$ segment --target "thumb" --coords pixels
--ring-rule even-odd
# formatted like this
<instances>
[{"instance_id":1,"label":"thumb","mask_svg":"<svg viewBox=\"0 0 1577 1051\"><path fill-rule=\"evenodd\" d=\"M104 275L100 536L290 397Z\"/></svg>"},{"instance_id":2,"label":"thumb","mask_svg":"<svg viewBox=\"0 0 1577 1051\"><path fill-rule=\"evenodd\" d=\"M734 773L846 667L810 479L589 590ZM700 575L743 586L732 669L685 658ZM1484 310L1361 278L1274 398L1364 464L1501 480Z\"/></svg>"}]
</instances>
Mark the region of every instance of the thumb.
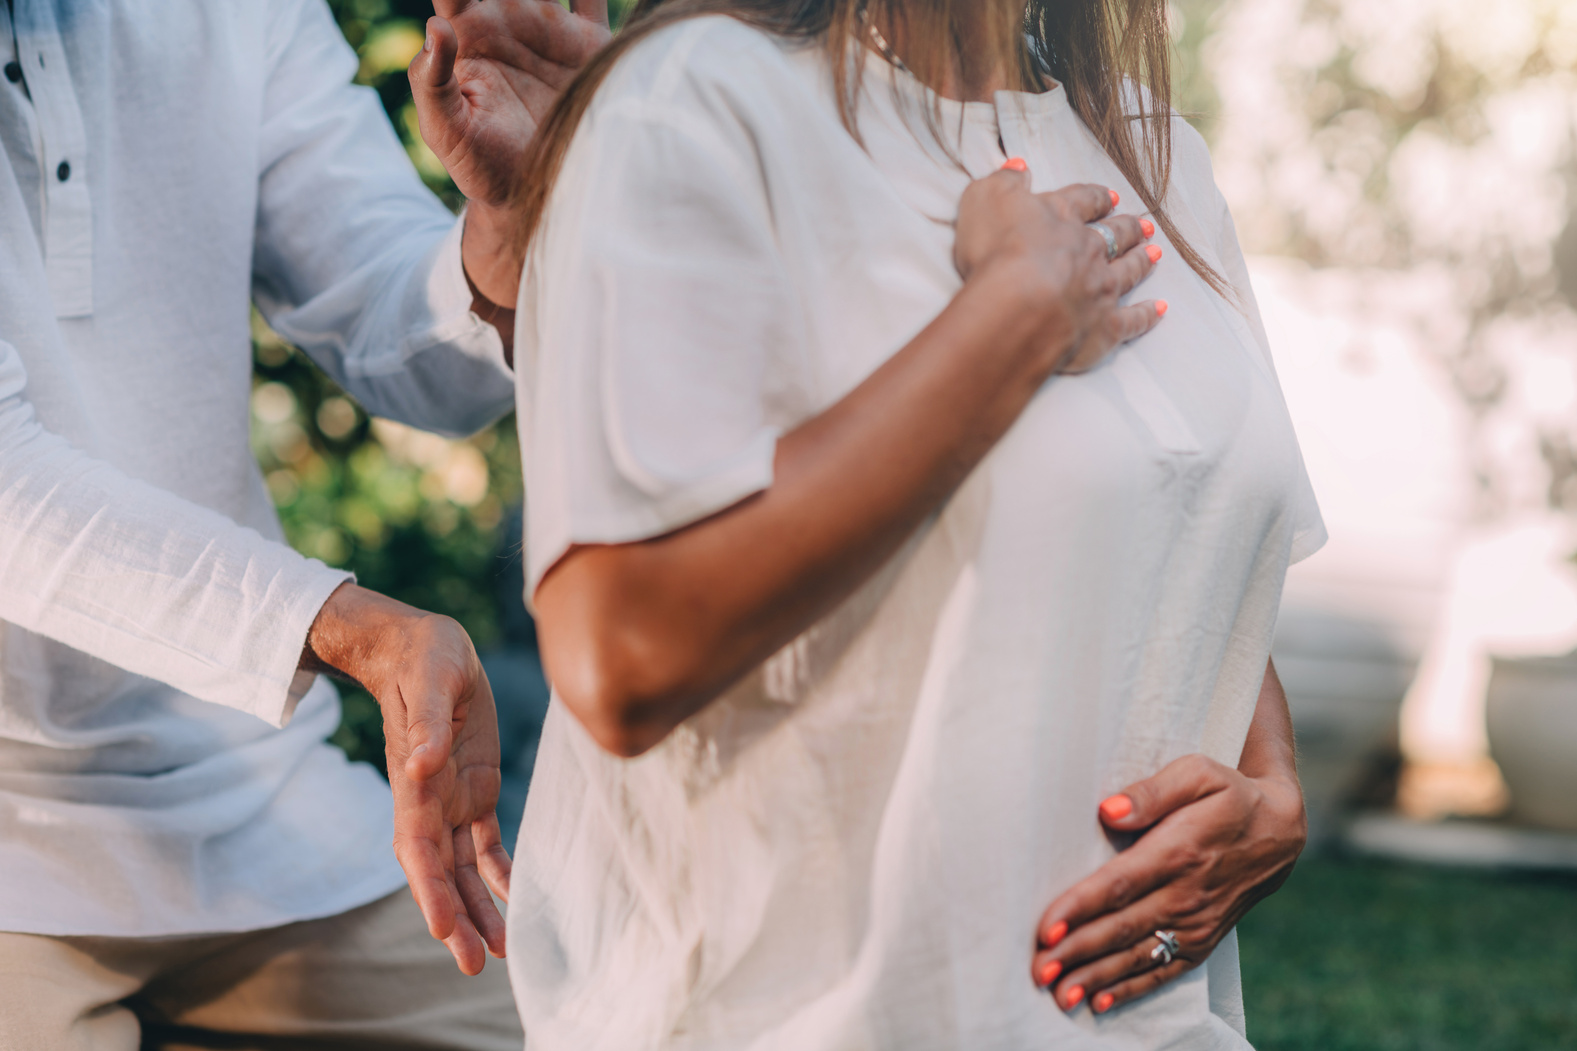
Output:
<instances>
[{"instance_id":1,"label":"thumb","mask_svg":"<svg viewBox=\"0 0 1577 1051\"><path fill-rule=\"evenodd\" d=\"M1227 787L1227 768L1205 756L1196 754L1183 757L1169 764L1152 777L1130 785L1122 791L1103 800L1098 808L1102 824L1113 830L1131 832L1147 829L1177 810Z\"/></svg>"},{"instance_id":2,"label":"thumb","mask_svg":"<svg viewBox=\"0 0 1577 1051\"><path fill-rule=\"evenodd\" d=\"M433 141L439 128L453 122L459 113L462 100L459 82L454 74L459 47L458 38L452 25L444 17L434 16L427 21L423 47L409 65L408 75L423 137L434 150L442 155L439 144Z\"/></svg>"},{"instance_id":3,"label":"thumb","mask_svg":"<svg viewBox=\"0 0 1577 1051\"><path fill-rule=\"evenodd\" d=\"M414 781L421 782L435 775L447 766L453 747L453 734L451 726L451 716L460 701L458 697L445 696L442 690L429 686L414 697L404 696L407 722L407 735L410 747L406 763L406 776Z\"/></svg>"},{"instance_id":4,"label":"thumb","mask_svg":"<svg viewBox=\"0 0 1577 1051\"><path fill-rule=\"evenodd\" d=\"M572 0L571 5L572 12L576 15L605 27L609 26L608 0Z\"/></svg>"}]
</instances>

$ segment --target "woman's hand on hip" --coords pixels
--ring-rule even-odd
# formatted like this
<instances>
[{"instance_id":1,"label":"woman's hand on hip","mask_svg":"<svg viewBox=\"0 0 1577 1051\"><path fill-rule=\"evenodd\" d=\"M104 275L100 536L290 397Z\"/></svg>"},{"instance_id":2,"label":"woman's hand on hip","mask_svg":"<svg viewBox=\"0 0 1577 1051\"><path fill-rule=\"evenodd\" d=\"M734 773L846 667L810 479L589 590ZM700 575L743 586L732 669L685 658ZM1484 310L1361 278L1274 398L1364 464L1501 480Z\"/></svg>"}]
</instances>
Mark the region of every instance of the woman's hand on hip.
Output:
<instances>
[{"instance_id":1,"label":"woman's hand on hip","mask_svg":"<svg viewBox=\"0 0 1577 1051\"><path fill-rule=\"evenodd\" d=\"M1010 166L969 186L961 200L955 244L955 264L965 281L991 280L1027 283L1026 309L1035 311L1046 338L1040 342L1047 374L1083 372L1095 366L1110 350L1153 329L1165 313L1165 303L1151 300L1123 306L1119 301L1151 274L1161 256L1161 248L1145 243L1155 232L1153 223L1132 215L1112 215L1117 196L1108 188L1082 183L1041 195L1030 192L1028 174L1009 161ZM1090 224L1099 222L1114 234L1117 252L1109 259L1107 240Z\"/></svg>"},{"instance_id":2,"label":"woman's hand on hip","mask_svg":"<svg viewBox=\"0 0 1577 1051\"><path fill-rule=\"evenodd\" d=\"M1201 964L1252 907L1280 887L1290 873L1306 841L1307 825L1291 747L1291 724L1274 670L1268 667L1260 703L1239 770L1198 755L1186 756L1102 802L1098 811L1102 825L1116 834L1139 834L1134 844L1055 900L1041 917L1031 974L1038 985L1049 988L1059 1005L1070 1010L1086 1000L1097 1014L1145 994ZM1175 933L1176 956L1167 961L1156 931Z\"/></svg>"}]
</instances>

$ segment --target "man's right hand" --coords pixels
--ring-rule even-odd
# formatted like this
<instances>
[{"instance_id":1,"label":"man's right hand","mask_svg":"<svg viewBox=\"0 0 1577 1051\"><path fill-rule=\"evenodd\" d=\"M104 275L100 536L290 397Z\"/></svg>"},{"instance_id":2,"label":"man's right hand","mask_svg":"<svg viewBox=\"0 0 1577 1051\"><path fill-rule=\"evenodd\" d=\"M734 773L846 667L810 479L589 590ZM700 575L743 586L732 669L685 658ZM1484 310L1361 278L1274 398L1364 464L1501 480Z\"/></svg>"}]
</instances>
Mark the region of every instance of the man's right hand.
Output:
<instances>
[{"instance_id":1,"label":"man's right hand","mask_svg":"<svg viewBox=\"0 0 1577 1051\"><path fill-rule=\"evenodd\" d=\"M436 15L427 24L424 48L410 64L409 74L421 135L468 199L464 253L466 271L479 293L492 303L509 309L514 305L522 259L514 242L508 206L537 130L558 97L580 69L610 38L606 0L574 0L571 12L551 0L435 0Z\"/></svg>"},{"instance_id":2,"label":"man's right hand","mask_svg":"<svg viewBox=\"0 0 1577 1051\"><path fill-rule=\"evenodd\" d=\"M427 613L355 585L345 583L330 596L309 631L303 666L352 678L375 696L383 713L389 775L395 806L394 850L432 935L446 944L463 972L476 975L485 965L484 947L496 957L504 957L504 923L488 890L507 900L510 866L495 812L500 786L500 749L492 691L468 636L454 620Z\"/></svg>"}]
</instances>

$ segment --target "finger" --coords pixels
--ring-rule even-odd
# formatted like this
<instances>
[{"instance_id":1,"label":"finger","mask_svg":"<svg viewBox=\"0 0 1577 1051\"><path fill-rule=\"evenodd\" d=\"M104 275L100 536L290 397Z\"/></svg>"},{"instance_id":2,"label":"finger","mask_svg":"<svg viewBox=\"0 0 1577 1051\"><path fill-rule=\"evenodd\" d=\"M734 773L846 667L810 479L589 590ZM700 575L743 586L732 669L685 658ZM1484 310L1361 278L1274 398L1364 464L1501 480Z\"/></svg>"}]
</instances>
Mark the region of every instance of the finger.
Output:
<instances>
[{"instance_id":1,"label":"finger","mask_svg":"<svg viewBox=\"0 0 1577 1051\"><path fill-rule=\"evenodd\" d=\"M1189 960L1175 959L1172 963L1143 972L1097 992L1090 998L1092 1010L1099 1014L1107 1012L1115 1007L1139 998L1157 989L1191 970L1196 964Z\"/></svg>"},{"instance_id":2,"label":"finger","mask_svg":"<svg viewBox=\"0 0 1577 1051\"><path fill-rule=\"evenodd\" d=\"M1116 291L1119 296L1126 295L1146 279L1163 259L1164 251L1159 245L1148 244L1132 246L1110 261L1111 277L1116 281ZM1110 225L1113 220L1107 220L1101 225ZM1092 228L1090 233L1099 238ZM1100 247L1104 254L1104 242Z\"/></svg>"},{"instance_id":3,"label":"finger","mask_svg":"<svg viewBox=\"0 0 1577 1051\"><path fill-rule=\"evenodd\" d=\"M1041 946L1059 947L1084 925L1102 916L1118 912L1172 880L1187 868L1190 858L1182 852L1172 849L1172 844L1145 837L1108 861L1093 873L1063 893L1045 910L1037 933Z\"/></svg>"},{"instance_id":4,"label":"finger","mask_svg":"<svg viewBox=\"0 0 1577 1051\"><path fill-rule=\"evenodd\" d=\"M453 934L455 927L455 899L451 894L450 878L437 847L427 839L397 836L394 846L396 857L406 875L410 890L427 923L430 935L439 940L445 940Z\"/></svg>"},{"instance_id":5,"label":"finger","mask_svg":"<svg viewBox=\"0 0 1577 1051\"><path fill-rule=\"evenodd\" d=\"M1151 827L1173 812L1228 787L1230 771L1224 765L1198 754L1183 757L1169 764L1154 776L1131 785L1103 801L1098 808L1101 822L1114 830L1135 831ZM1134 324L1143 319L1151 328L1166 312L1165 301L1158 301L1149 309L1152 317L1135 319Z\"/></svg>"},{"instance_id":6,"label":"finger","mask_svg":"<svg viewBox=\"0 0 1577 1051\"><path fill-rule=\"evenodd\" d=\"M1115 260L1121 260L1133 249L1138 246L1146 239L1139 218L1131 215L1110 215L1099 221L1111 230L1115 236L1118 247L1118 254ZM1138 256L1152 261L1156 258L1153 253L1139 252ZM1105 252L1105 239L1101 239L1100 251ZM1152 246L1157 253L1161 250L1157 247Z\"/></svg>"},{"instance_id":7,"label":"finger","mask_svg":"<svg viewBox=\"0 0 1577 1051\"><path fill-rule=\"evenodd\" d=\"M451 695L451 691L434 687L421 688L407 692L403 687L397 687L407 720L406 737L410 750L405 765L405 775L415 782L425 781L445 768L451 756L453 741L452 719L460 698Z\"/></svg>"},{"instance_id":8,"label":"finger","mask_svg":"<svg viewBox=\"0 0 1577 1051\"><path fill-rule=\"evenodd\" d=\"M1175 907L1176 895L1154 893L1127 907L1098 917L1073 929L1058 945L1044 949L1044 956L1036 955L1042 969L1052 960L1060 962L1063 979L1076 968L1088 966L1095 961L1125 952L1152 936L1156 929L1177 929L1195 924L1201 918L1187 910Z\"/></svg>"},{"instance_id":9,"label":"finger","mask_svg":"<svg viewBox=\"0 0 1577 1051\"><path fill-rule=\"evenodd\" d=\"M605 27L609 25L609 17L607 0L572 0L571 11L576 15Z\"/></svg>"},{"instance_id":10,"label":"finger","mask_svg":"<svg viewBox=\"0 0 1577 1051\"><path fill-rule=\"evenodd\" d=\"M445 947L450 951L462 973L472 977L484 970L486 959L486 949L476 930L462 914L457 914L457 920L454 931L444 941Z\"/></svg>"},{"instance_id":11,"label":"finger","mask_svg":"<svg viewBox=\"0 0 1577 1051\"><path fill-rule=\"evenodd\" d=\"M1119 308L1115 311L1111 322L1114 334L1114 343L1119 344L1130 342L1147 333L1159 325L1169 308L1165 300L1151 300Z\"/></svg>"},{"instance_id":12,"label":"finger","mask_svg":"<svg viewBox=\"0 0 1577 1051\"><path fill-rule=\"evenodd\" d=\"M419 116L428 119L451 120L459 111L463 104L460 84L454 73L459 44L454 28L445 17L435 16L427 21L423 47L411 61L408 73L413 98L417 106Z\"/></svg>"},{"instance_id":13,"label":"finger","mask_svg":"<svg viewBox=\"0 0 1577 1051\"><path fill-rule=\"evenodd\" d=\"M1026 162L1021 158L1010 158L1000 169L980 181L987 182L994 181L1012 189L1027 190L1030 184L1030 176Z\"/></svg>"},{"instance_id":14,"label":"finger","mask_svg":"<svg viewBox=\"0 0 1577 1051\"><path fill-rule=\"evenodd\" d=\"M1090 993L1090 1003L1094 1007L1094 995L1097 991L1109 989L1125 981L1157 969L1162 962L1150 954L1160 944L1153 934L1147 934L1136 942L1125 946L1119 950L1065 971L1052 990L1061 1003L1071 988L1080 987Z\"/></svg>"},{"instance_id":15,"label":"finger","mask_svg":"<svg viewBox=\"0 0 1577 1051\"><path fill-rule=\"evenodd\" d=\"M503 958L505 950L505 924L487 887L478 870L477 857L470 825L455 829L454 840L456 885L461 903L466 916L493 956Z\"/></svg>"},{"instance_id":16,"label":"finger","mask_svg":"<svg viewBox=\"0 0 1577 1051\"><path fill-rule=\"evenodd\" d=\"M1118 198L1115 192L1106 187L1090 184L1074 184L1039 196L1061 209L1070 220L1086 223L1101 219L1111 213L1117 202Z\"/></svg>"},{"instance_id":17,"label":"finger","mask_svg":"<svg viewBox=\"0 0 1577 1051\"><path fill-rule=\"evenodd\" d=\"M509 883L512 871L512 859L501 841L501 832L495 812L471 824L472 838L477 857L478 870L492 892L507 904L509 898Z\"/></svg>"},{"instance_id":18,"label":"finger","mask_svg":"<svg viewBox=\"0 0 1577 1051\"><path fill-rule=\"evenodd\" d=\"M446 19L455 17L473 5L473 0L434 0L434 8L437 14Z\"/></svg>"}]
</instances>

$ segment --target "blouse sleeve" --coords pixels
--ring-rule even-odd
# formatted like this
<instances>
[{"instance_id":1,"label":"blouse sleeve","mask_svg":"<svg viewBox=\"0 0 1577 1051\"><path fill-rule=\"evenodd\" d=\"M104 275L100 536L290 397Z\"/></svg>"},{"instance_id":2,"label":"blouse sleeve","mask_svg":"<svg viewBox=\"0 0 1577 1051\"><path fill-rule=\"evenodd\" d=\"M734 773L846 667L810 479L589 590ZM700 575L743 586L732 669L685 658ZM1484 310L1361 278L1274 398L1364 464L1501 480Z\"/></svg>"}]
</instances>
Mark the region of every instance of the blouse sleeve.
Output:
<instances>
[{"instance_id":1,"label":"blouse sleeve","mask_svg":"<svg viewBox=\"0 0 1577 1051\"><path fill-rule=\"evenodd\" d=\"M675 100L624 97L588 115L570 151L524 284L517 341L518 399L528 494L527 595L532 595L543 574L574 544L632 542L668 533L731 506L771 484L778 431L769 405L775 380L795 360L801 337L775 235L765 181L743 126L727 114L704 114Z\"/></svg>"}]
</instances>

